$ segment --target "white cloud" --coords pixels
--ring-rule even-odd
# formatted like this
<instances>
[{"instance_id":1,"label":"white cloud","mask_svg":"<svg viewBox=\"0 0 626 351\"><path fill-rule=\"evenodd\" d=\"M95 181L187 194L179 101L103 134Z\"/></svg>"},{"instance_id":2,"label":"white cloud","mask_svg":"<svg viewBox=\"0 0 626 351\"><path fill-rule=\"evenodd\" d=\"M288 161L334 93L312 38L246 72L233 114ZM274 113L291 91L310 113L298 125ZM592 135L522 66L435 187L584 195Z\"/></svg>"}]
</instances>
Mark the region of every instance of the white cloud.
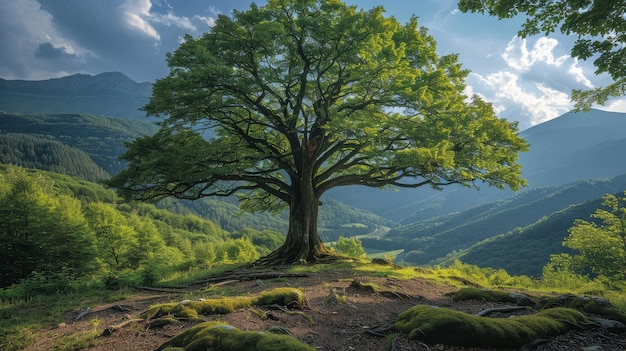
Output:
<instances>
[{"instance_id":1,"label":"white cloud","mask_svg":"<svg viewBox=\"0 0 626 351\"><path fill-rule=\"evenodd\" d=\"M123 19L127 26L158 42L161 40L161 35L157 28L159 25L169 27L176 27L196 34L199 30L203 31L207 28L198 28L197 24L205 25L211 28L214 24L214 18L196 15L192 17L178 16L174 13L173 8L167 1L165 1L168 11L164 14L152 11L152 0L126 0L117 8L121 11ZM161 6L161 3L157 1L156 4Z\"/></svg>"},{"instance_id":2,"label":"white cloud","mask_svg":"<svg viewBox=\"0 0 626 351\"><path fill-rule=\"evenodd\" d=\"M554 118L570 110L574 106L569 97L572 89L587 89L595 87L592 81L587 77L586 72L579 64L577 60L566 54L559 54L559 43L556 39L547 37L540 37L531 44L528 40L514 37L507 45L498 59L501 63L493 65L502 67L495 71L486 69L481 73L472 73L468 79L468 83L474 91L478 91L489 101L493 103L494 107L502 116L512 120L520 121L520 127L525 128Z\"/></svg>"},{"instance_id":3,"label":"white cloud","mask_svg":"<svg viewBox=\"0 0 626 351\"><path fill-rule=\"evenodd\" d=\"M605 106L594 107L602 110L614 112L622 112L622 113L626 111L626 98L619 98L621 99L617 99L609 101Z\"/></svg>"},{"instance_id":4,"label":"white cloud","mask_svg":"<svg viewBox=\"0 0 626 351\"><path fill-rule=\"evenodd\" d=\"M119 7L126 25L157 41L160 41L160 36L156 29L148 22L153 16L150 12L152 5L151 0L125 0Z\"/></svg>"},{"instance_id":5,"label":"white cloud","mask_svg":"<svg viewBox=\"0 0 626 351\"><path fill-rule=\"evenodd\" d=\"M192 23L188 17L180 17L176 16L173 12L169 12L165 15L158 15L153 17L153 22L165 25L169 27L172 26L176 26L183 29L189 30L195 32L197 29Z\"/></svg>"},{"instance_id":6,"label":"white cloud","mask_svg":"<svg viewBox=\"0 0 626 351\"><path fill-rule=\"evenodd\" d=\"M6 1L0 0L1 4L0 11L0 77L11 79L42 79L65 74L67 69L78 67L88 58L92 58L97 56L91 51L81 46L63 34L55 24L53 15L44 9L39 2L34 0Z\"/></svg>"},{"instance_id":7,"label":"white cloud","mask_svg":"<svg viewBox=\"0 0 626 351\"><path fill-rule=\"evenodd\" d=\"M568 94L551 88L542 84L528 84L521 80L519 75L508 71L501 71L483 76L476 74L471 74L469 81L477 86L474 88L479 90L485 95L485 99L492 102L497 113L506 115L509 112L519 113L516 108L511 108L511 106L519 106L526 112L526 116L530 119L524 127L537 124L558 116L571 109L572 104ZM505 117L519 121L522 116L513 115Z\"/></svg>"},{"instance_id":8,"label":"white cloud","mask_svg":"<svg viewBox=\"0 0 626 351\"><path fill-rule=\"evenodd\" d=\"M527 47L527 40L514 37L508 44L502 56L502 57L509 67L518 71L529 71L536 63L543 63L551 66L560 67L570 56L564 55L557 58L554 57L554 50L558 44L557 39L546 37L540 37L535 43L530 52Z\"/></svg>"}]
</instances>

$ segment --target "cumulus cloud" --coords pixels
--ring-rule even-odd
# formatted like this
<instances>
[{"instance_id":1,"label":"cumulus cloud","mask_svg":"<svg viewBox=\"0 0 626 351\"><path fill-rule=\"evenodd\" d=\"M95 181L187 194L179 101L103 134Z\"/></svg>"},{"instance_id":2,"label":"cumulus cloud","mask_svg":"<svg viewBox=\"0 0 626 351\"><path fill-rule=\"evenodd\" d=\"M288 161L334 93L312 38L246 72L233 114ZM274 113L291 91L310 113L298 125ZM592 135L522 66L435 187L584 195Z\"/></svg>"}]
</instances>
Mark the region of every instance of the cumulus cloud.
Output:
<instances>
[{"instance_id":1,"label":"cumulus cloud","mask_svg":"<svg viewBox=\"0 0 626 351\"><path fill-rule=\"evenodd\" d=\"M148 22L152 15L150 11L152 4L150 0L127 0L119 6L119 9L122 14L124 22L128 27L136 30L150 38L157 40L160 40L160 36L156 29Z\"/></svg>"},{"instance_id":2,"label":"cumulus cloud","mask_svg":"<svg viewBox=\"0 0 626 351\"><path fill-rule=\"evenodd\" d=\"M125 0L118 8L122 14L123 20L127 26L156 41L160 41L161 35L155 26L160 25L168 27L177 27L195 34L199 30L197 23L205 24L208 28L214 24L214 18L197 15L190 17L182 16L178 16L174 13L173 8L166 0L165 4L167 11L165 14L152 11L152 0ZM159 2L155 2L160 6L164 6ZM206 30L206 28L201 28L201 30Z\"/></svg>"},{"instance_id":3,"label":"cumulus cloud","mask_svg":"<svg viewBox=\"0 0 626 351\"><path fill-rule=\"evenodd\" d=\"M472 89L481 92L485 99L492 102L501 115L510 119L520 121L520 127L523 129L556 117L570 110L574 106L570 99L570 93L572 89L587 89L595 87L577 60L566 54L556 55L559 43L555 38L540 37L531 44L528 40L514 37L506 46L499 58L504 65L501 69L485 73L472 73L468 79L468 84L472 85Z\"/></svg>"},{"instance_id":4,"label":"cumulus cloud","mask_svg":"<svg viewBox=\"0 0 626 351\"><path fill-rule=\"evenodd\" d=\"M0 0L0 76L11 79L24 78L29 79L48 78L60 75L67 71L75 71L87 57L95 57L94 53L78 44L78 43L62 33L55 24L53 16L43 8L39 2L34 0L24 0L18 1Z\"/></svg>"},{"instance_id":5,"label":"cumulus cloud","mask_svg":"<svg viewBox=\"0 0 626 351\"><path fill-rule=\"evenodd\" d=\"M214 24L213 13L210 6L200 11L186 4L173 6L167 0L118 0L96 1L74 0L0 0L0 77L7 79L45 79L60 76L68 72L96 74L109 71L119 71L138 81L150 81L168 74L164 53L173 51L180 45L179 39L185 34L198 35L208 30Z\"/></svg>"}]
</instances>

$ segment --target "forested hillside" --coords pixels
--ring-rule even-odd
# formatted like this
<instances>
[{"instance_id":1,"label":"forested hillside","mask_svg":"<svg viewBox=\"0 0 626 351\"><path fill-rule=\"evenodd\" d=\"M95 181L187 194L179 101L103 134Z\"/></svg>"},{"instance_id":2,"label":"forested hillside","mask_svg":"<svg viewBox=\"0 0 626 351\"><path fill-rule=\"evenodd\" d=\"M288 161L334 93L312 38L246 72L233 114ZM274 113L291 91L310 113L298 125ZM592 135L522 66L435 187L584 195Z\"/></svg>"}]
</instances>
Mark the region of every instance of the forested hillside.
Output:
<instances>
[{"instance_id":1,"label":"forested hillside","mask_svg":"<svg viewBox=\"0 0 626 351\"><path fill-rule=\"evenodd\" d=\"M457 259L469 264L506 270L509 274L520 275L526 275L536 277L541 276L542 268L548 263L551 255L572 251L562 245L564 239L568 234L568 229L572 227L576 219L590 220L589 216L602 206L602 198L584 202L544 216L534 223L523 228L518 227L508 232L485 240L467 249L455 252L439 263L446 265Z\"/></svg>"},{"instance_id":2,"label":"forested hillside","mask_svg":"<svg viewBox=\"0 0 626 351\"><path fill-rule=\"evenodd\" d=\"M392 229L383 239L394 241L405 250L404 261L415 264L424 264L431 263L453 251L466 249L480 241L530 225L547 216L563 210L571 205L599 199L606 193L614 194L626 189L626 174L611 178L598 180L587 180L556 187L543 187L526 190L510 198L476 207L458 213L437 217ZM528 257L518 259L517 247L513 244L507 251L508 260L522 264L521 260L529 261ZM530 261L546 260L545 246L536 249L537 256ZM554 254L563 251L558 245L549 245ZM572 220L560 229L561 234L573 224ZM564 236L550 239L560 245ZM533 266L538 270L543 264ZM489 257L483 250L485 258ZM497 251L491 254L497 256ZM589 217L587 214L581 218Z\"/></svg>"},{"instance_id":3,"label":"forested hillside","mask_svg":"<svg viewBox=\"0 0 626 351\"><path fill-rule=\"evenodd\" d=\"M101 168L110 175L115 174L125 167L118 158L125 150L124 143L140 136L154 134L157 129L154 122L87 115L67 114L22 115L18 114L0 113L0 134L15 133L20 133L56 141L84 152Z\"/></svg>"},{"instance_id":4,"label":"forested hillside","mask_svg":"<svg viewBox=\"0 0 626 351\"><path fill-rule=\"evenodd\" d=\"M0 134L0 164L9 164L18 165L23 167L40 169L68 175L82 179L96 182L109 177L109 174L94 162L87 153L54 140L27 134L13 133L7 133L5 134Z\"/></svg>"},{"instance_id":5,"label":"forested hillside","mask_svg":"<svg viewBox=\"0 0 626 351\"><path fill-rule=\"evenodd\" d=\"M248 262L276 248L282 241L282 235L273 231L260 231L250 228L230 234L213 222L190 214L186 215L175 214L148 204L121 204L113 191L91 182L80 181L68 176L37 170L29 170L14 166L0 166L0 240L0 256L2 260L0 267L0 289L24 279L57 279L61 286L51 288L63 289L74 279L88 275L109 285L149 283L173 271L222 262Z\"/></svg>"},{"instance_id":6,"label":"forested hillside","mask_svg":"<svg viewBox=\"0 0 626 351\"><path fill-rule=\"evenodd\" d=\"M125 168L118 158L126 149L124 143L142 135L150 135L156 132L156 126L153 122L97 116L72 114L26 115L0 113L0 142L4 145L0 149L0 163L18 165L57 172L97 182ZM287 230L286 216L263 213L242 213L235 198L225 199L210 198L196 201L182 201L164 200L158 204L159 208L182 214L193 214L215 222L228 231L238 231L248 227L260 230L274 230L283 233ZM324 240L335 241L340 235L347 236L363 234L374 231L378 225L392 226L393 222L363 210L348 206L329 198L320 209L320 231Z\"/></svg>"}]
</instances>

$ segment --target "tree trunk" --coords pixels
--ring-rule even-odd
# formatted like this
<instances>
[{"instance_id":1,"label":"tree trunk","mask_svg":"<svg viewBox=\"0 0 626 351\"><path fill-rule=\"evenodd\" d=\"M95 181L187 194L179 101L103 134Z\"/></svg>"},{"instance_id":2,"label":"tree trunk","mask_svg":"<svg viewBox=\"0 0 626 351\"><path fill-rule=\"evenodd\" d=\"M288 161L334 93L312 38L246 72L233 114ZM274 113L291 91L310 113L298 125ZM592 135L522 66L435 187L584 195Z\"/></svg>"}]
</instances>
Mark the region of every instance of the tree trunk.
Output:
<instances>
[{"instance_id":1,"label":"tree trunk","mask_svg":"<svg viewBox=\"0 0 626 351\"><path fill-rule=\"evenodd\" d=\"M289 225L285 242L282 246L267 256L258 260L256 265L278 265L298 263L313 263L329 255L330 251L326 248L318 234L317 225L319 206L319 198L317 197L313 188L311 179L303 179L293 187L289 209Z\"/></svg>"}]
</instances>

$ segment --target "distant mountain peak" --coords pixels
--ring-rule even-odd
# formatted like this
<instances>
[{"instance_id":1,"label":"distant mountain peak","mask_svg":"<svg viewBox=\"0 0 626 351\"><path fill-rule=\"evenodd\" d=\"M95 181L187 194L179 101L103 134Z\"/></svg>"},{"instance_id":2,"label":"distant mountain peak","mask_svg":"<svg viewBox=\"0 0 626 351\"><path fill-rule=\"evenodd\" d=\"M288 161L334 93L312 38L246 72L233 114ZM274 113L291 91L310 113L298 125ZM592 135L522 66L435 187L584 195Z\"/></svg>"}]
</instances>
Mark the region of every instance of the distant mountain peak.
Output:
<instances>
[{"instance_id":1,"label":"distant mountain peak","mask_svg":"<svg viewBox=\"0 0 626 351\"><path fill-rule=\"evenodd\" d=\"M121 72L105 72L96 75L78 74L63 77L44 80L10 80L0 79L0 111L13 112L28 114L33 113L82 113L118 117L143 117L146 115L138 109L145 105L151 96L152 84L148 82L138 83Z\"/></svg>"}]
</instances>

